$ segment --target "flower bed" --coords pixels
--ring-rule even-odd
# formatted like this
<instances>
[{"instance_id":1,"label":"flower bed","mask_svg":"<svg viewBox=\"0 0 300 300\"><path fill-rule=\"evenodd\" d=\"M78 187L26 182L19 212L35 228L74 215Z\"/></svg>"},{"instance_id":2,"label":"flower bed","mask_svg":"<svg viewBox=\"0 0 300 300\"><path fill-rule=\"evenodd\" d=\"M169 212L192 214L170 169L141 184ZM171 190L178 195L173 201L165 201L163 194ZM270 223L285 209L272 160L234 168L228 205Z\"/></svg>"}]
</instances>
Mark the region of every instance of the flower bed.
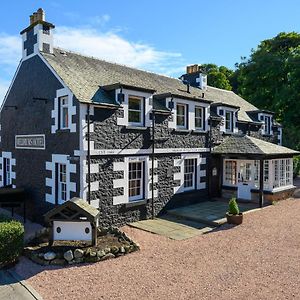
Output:
<instances>
[{"instance_id":1,"label":"flower bed","mask_svg":"<svg viewBox=\"0 0 300 300\"><path fill-rule=\"evenodd\" d=\"M93 246L87 242L77 241L55 241L51 247L49 244L49 234L47 230L30 242L24 250L25 255L33 261L42 265L66 265L91 262L96 262L118 257L139 250L139 245L133 241L124 233L117 228L110 228L108 229L98 229L97 245Z\"/></svg>"}]
</instances>

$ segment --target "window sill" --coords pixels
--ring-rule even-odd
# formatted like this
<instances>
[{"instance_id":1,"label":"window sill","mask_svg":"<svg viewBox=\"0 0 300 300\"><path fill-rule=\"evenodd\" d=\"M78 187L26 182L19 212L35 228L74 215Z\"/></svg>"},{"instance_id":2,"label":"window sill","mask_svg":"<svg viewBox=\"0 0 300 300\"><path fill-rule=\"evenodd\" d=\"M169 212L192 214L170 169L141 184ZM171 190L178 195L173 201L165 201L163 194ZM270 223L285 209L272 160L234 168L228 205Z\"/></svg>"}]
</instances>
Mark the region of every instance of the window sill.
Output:
<instances>
[{"instance_id":1,"label":"window sill","mask_svg":"<svg viewBox=\"0 0 300 300\"><path fill-rule=\"evenodd\" d=\"M56 133L59 133L70 132L70 129L68 128L63 128L65 129L60 129L56 130Z\"/></svg>"},{"instance_id":2,"label":"window sill","mask_svg":"<svg viewBox=\"0 0 300 300\"><path fill-rule=\"evenodd\" d=\"M183 129L177 128L173 130L174 132L185 133L191 133L192 131L188 129L185 129L181 128Z\"/></svg>"},{"instance_id":3,"label":"window sill","mask_svg":"<svg viewBox=\"0 0 300 300\"><path fill-rule=\"evenodd\" d=\"M195 134L205 134L209 131L205 130L193 130L192 133Z\"/></svg>"},{"instance_id":4,"label":"window sill","mask_svg":"<svg viewBox=\"0 0 300 300\"><path fill-rule=\"evenodd\" d=\"M137 206L146 205L148 201L147 199L140 199L142 200L137 200L126 203L125 206L127 208L135 207Z\"/></svg>"},{"instance_id":5,"label":"window sill","mask_svg":"<svg viewBox=\"0 0 300 300\"><path fill-rule=\"evenodd\" d=\"M141 126L134 126L128 125L130 126L125 126L126 129L131 130L147 130L148 128L149 127Z\"/></svg>"}]
</instances>

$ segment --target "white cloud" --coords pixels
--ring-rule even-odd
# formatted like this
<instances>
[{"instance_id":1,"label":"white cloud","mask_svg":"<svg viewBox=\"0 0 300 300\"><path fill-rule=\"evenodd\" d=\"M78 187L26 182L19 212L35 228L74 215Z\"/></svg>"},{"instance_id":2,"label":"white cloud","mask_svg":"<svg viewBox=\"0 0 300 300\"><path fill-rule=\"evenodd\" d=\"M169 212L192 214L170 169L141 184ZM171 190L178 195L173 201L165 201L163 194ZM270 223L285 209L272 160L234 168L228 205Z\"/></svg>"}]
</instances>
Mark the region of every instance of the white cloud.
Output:
<instances>
[{"instance_id":1,"label":"white cloud","mask_svg":"<svg viewBox=\"0 0 300 300\"><path fill-rule=\"evenodd\" d=\"M9 87L10 82L5 80L1 80L0 78L0 105L1 105L4 98L6 94Z\"/></svg>"},{"instance_id":2,"label":"white cloud","mask_svg":"<svg viewBox=\"0 0 300 300\"><path fill-rule=\"evenodd\" d=\"M0 33L0 65L2 69L6 69L8 72L15 68L18 64L21 57L21 39L18 37Z\"/></svg>"}]
</instances>

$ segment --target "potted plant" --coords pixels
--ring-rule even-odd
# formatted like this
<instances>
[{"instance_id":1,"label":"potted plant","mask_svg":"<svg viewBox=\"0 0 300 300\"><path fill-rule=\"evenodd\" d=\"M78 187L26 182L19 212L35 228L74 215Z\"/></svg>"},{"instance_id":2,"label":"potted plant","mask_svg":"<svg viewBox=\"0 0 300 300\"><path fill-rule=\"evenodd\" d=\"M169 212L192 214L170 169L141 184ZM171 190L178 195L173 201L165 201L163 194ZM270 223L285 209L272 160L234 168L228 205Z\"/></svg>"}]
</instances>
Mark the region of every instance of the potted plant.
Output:
<instances>
[{"instance_id":1,"label":"potted plant","mask_svg":"<svg viewBox=\"0 0 300 300\"><path fill-rule=\"evenodd\" d=\"M227 223L229 224L233 224L237 225L242 224L243 220L243 213L240 212L237 202L235 198L232 198L229 202L228 212L226 213Z\"/></svg>"}]
</instances>

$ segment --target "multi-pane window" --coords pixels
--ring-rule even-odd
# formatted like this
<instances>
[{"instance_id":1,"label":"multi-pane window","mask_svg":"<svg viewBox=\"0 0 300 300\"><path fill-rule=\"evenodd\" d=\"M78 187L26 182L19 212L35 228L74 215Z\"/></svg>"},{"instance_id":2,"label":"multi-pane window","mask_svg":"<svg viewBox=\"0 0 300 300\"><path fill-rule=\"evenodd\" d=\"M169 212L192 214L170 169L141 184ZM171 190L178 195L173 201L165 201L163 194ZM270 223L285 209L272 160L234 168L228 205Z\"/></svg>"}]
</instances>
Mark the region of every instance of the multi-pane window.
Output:
<instances>
[{"instance_id":1,"label":"multi-pane window","mask_svg":"<svg viewBox=\"0 0 300 300\"><path fill-rule=\"evenodd\" d=\"M5 158L3 159L4 165L4 172L5 170L4 177L4 186L7 186L12 184L11 177L11 162L9 158Z\"/></svg>"},{"instance_id":2,"label":"multi-pane window","mask_svg":"<svg viewBox=\"0 0 300 300\"><path fill-rule=\"evenodd\" d=\"M232 126L233 120L233 112L231 111L225 111L225 130L228 132L232 132L233 130Z\"/></svg>"},{"instance_id":3,"label":"multi-pane window","mask_svg":"<svg viewBox=\"0 0 300 300\"><path fill-rule=\"evenodd\" d=\"M129 191L129 201L139 200L143 199L144 182L143 175L144 172L143 167L143 162L139 161L135 162L130 162L129 165L129 183L128 187Z\"/></svg>"},{"instance_id":4,"label":"multi-pane window","mask_svg":"<svg viewBox=\"0 0 300 300\"><path fill-rule=\"evenodd\" d=\"M264 133L266 134L270 134L271 132L271 117L269 116L265 116L264 119Z\"/></svg>"},{"instance_id":5,"label":"multi-pane window","mask_svg":"<svg viewBox=\"0 0 300 300\"><path fill-rule=\"evenodd\" d=\"M269 162L270 161L266 160L264 162L264 184L268 185L269 183Z\"/></svg>"},{"instance_id":6,"label":"multi-pane window","mask_svg":"<svg viewBox=\"0 0 300 300\"><path fill-rule=\"evenodd\" d=\"M279 163L279 184L280 186L284 186L285 184L285 160L283 159L281 159Z\"/></svg>"},{"instance_id":7,"label":"multi-pane window","mask_svg":"<svg viewBox=\"0 0 300 300\"><path fill-rule=\"evenodd\" d=\"M66 164L58 164L58 202L63 202L67 200L67 188L66 171Z\"/></svg>"},{"instance_id":8,"label":"multi-pane window","mask_svg":"<svg viewBox=\"0 0 300 300\"><path fill-rule=\"evenodd\" d=\"M258 160L255 160L254 163L254 181L257 182L259 181L259 175L260 165Z\"/></svg>"},{"instance_id":9,"label":"multi-pane window","mask_svg":"<svg viewBox=\"0 0 300 300\"><path fill-rule=\"evenodd\" d=\"M202 107L195 107L195 126L196 130L204 130L204 108Z\"/></svg>"},{"instance_id":10,"label":"multi-pane window","mask_svg":"<svg viewBox=\"0 0 300 300\"><path fill-rule=\"evenodd\" d=\"M185 159L184 162L184 189L186 190L195 189L196 168L196 159Z\"/></svg>"},{"instance_id":11,"label":"multi-pane window","mask_svg":"<svg viewBox=\"0 0 300 300\"><path fill-rule=\"evenodd\" d=\"M281 159L279 160L274 160L274 181L273 186L274 188L283 186L287 186L292 184L293 176L292 163L292 159Z\"/></svg>"},{"instance_id":12,"label":"multi-pane window","mask_svg":"<svg viewBox=\"0 0 300 300\"><path fill-rule=\"evenodd\" d=\"M236 183L237 168L236 167L236 161L232 161L229 160L225 161L225 182L226 184L235 185Z\"/></svg>"},{"instance_id":13,"label":"multi-pane window","mask_svg":"<svg viewBox=\"0 0 300 300\"><path fill-rule=\"evenodd\" d=\"M177 104L176 107L176 119L177 123L176 123L178 128L187 128L187 105L183 104Z\"/></svg>"},{"instance_id":14,"label":"multi-pane window","mask_svg":"<svg viewBox=\"0 0 300 300\"><path fill-rule=\"evenodd\" d=\"M60 120L61 128L64 129L68 128L69 126L69 121L68 104L68 97L61 97L60 100Z\"/></svg>"},{"instance_id":15,"label":"multi-pane window","mask_svg":"<svg viewBox=\"0 0 300 300\"><path fill-rule=\"evenodd\" d=\"M129 124L133 125L142 126L144 122L144 112L143 114L144 108L144 100L142 97L130 96L129 95L128 102L128 120Z\"/></svg>"},{"instance_id":16,"label":"multi-pane window","mask_svg":"<svg viewBox=\"0 0 300 300\"><path fill-rule=\"evenodd\" d=\"M293 176L292 165L292 160L290 159L286 159L286 185L291 185L293 180L292 181Z\"/></svg>"}]
</instances>

